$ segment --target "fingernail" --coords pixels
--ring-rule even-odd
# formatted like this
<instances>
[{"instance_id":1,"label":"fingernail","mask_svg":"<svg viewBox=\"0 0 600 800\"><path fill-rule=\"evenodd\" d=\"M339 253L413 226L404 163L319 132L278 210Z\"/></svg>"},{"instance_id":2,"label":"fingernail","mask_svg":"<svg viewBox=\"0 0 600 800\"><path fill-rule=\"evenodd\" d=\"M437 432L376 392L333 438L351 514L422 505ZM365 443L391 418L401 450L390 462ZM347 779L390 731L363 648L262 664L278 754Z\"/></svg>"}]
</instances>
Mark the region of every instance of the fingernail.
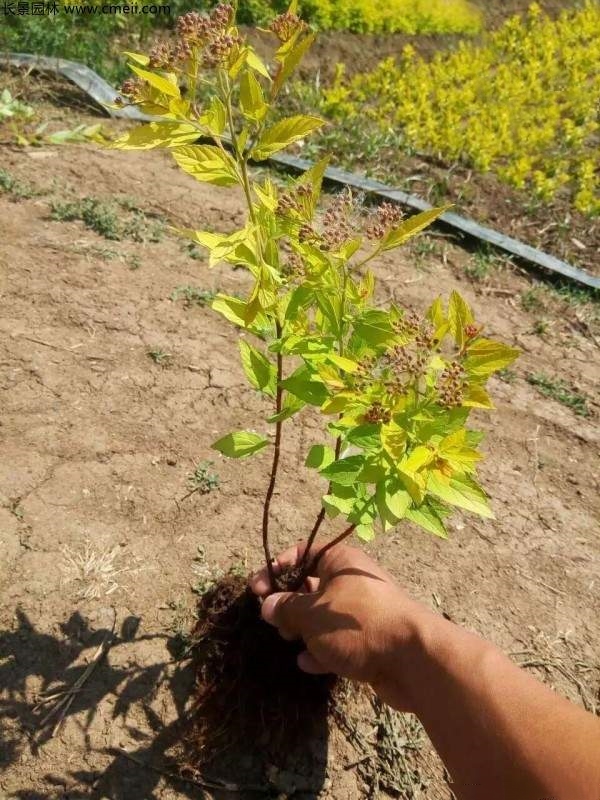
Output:
<instances>
[{"instance_id":1,"label":"fingernail","mask_svg":"<svg viewBox=\"0 0 600 800\"><path fill-rule=\"evenodd\" d=\"M277 606L282 597L282 593L275 593L268 596L263 602L261 610L261 617L267 622L271 624L275 624L274 620Z\"/></svg>"}]
</instances>

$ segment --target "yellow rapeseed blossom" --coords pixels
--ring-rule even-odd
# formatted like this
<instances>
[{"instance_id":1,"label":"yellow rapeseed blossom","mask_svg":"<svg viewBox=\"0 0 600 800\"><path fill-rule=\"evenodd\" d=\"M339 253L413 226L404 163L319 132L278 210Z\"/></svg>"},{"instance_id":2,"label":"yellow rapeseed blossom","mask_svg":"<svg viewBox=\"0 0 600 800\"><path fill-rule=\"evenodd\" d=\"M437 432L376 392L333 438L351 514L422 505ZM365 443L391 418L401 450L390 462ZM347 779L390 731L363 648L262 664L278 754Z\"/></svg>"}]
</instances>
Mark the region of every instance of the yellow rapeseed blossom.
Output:
<instances>
[{"instance_id":1,"label":"yellow rapeseed blossom","mask_svg":"<svg viewBox=\"0 0 600 800\"><path fill-rule=\"evenodd\" d=\"M325 102L328 112L344 116L369 118L384 128L401 128L408 143L416 149L430 151L449 161L461 161L481 171L494 171L500 179L516 187L530 190L543 201L566 193L579 211L591 215L600 214L600 4L595 0L587 0L582 7L552 20L534 3L525 17L510 18L500 30L490 34L482 45L462 42L454 52L439 52L428 62L407 46L398 62L387 58L371 72L346 81L341 67L333 86L326 94Z\"/></svg>"},{"instance_id":2,"label":"yellow rapeseed blossom","mask_svg":"<svg viewBox=\"0 0 600 800\"><path fill-rule=\"evenodd\" d=\"M473 34L479 31L481 24L480 13L466 0L303 0L301 6L303 15L318 27L323 29L344 30L361 33L386 33L399 32L408 34L451 33Z\"/></svg>"}]
</instances>

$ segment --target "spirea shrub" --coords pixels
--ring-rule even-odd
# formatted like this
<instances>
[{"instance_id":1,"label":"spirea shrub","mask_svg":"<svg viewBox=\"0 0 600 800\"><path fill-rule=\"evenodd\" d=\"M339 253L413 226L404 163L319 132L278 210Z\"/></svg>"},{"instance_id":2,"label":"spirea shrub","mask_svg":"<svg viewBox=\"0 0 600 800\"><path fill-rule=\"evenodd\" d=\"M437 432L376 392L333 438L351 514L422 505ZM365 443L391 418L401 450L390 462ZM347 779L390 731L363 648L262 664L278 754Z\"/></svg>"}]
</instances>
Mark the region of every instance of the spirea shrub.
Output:
<instances>
[{"instance_id":1,"label":"spirea shrub","mask_svg":"<svg viewBox=\"0 0 600 800\"><path fill-rule=\"evenodd\" d=\"M482 434L467 425L472 409L493 409L485 384L493 373L510 365L518 351L489 338L464 299L454 291L447 302L438 297L421 313L395 305L383 309L374 302L375 277L369 266L376 258L403 245L446 210L438 207L404 220L397 206L386 203L366 213L348 191L327 200L324 214L320 210L322 183L327 161L321 161L282 190L270 177L253 177L249 164L262 162L320 128L324 121L312 115L276 119L272 111L285 85L315 37L298 15L295 2L269 26L274 45L272 60L266 64L236 28L234 7L222 3L208 17L192 12L179 19L176 42L157 46L150 55L128 53L134 77L123 86L123 96L160 120L133 129L113 145L123 149L167 148L180 168L198 181L241 190L248 214L242 228L225 233L183 229L180 233L208 250L210 267L221 261L248 270L253 285L244 299L219 293L212 303L213 310L246 335L239 339L241 365L251 387L265 397L265 415L252 426L262 431L228 431L212 446L233 460L268 454L270 465L262 523L262 540L266 562L272 570L269 540L270 511L286 427L309 406L321 411L325 439L306 453L306 463L323 487L322 505L307 535L312 543L326 518L346 520L340 532L304 565L307 570L326 549L353 533L366 540L407 520L439 536L447 536L444 521L455 507L491 518L489 501L476 476Z\"/></svg>"}]
</instances>

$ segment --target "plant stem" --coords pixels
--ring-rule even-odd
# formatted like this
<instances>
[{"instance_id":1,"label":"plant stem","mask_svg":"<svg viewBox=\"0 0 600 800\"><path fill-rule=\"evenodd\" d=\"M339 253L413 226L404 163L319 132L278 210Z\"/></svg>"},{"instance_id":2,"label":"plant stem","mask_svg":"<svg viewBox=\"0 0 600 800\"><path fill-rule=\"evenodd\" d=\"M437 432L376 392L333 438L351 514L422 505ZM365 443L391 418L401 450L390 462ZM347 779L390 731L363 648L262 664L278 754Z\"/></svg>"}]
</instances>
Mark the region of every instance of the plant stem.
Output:
<instances>
[{"instance_id":1,"label":"plant stem","mask_svg":"<svg viewBox=\"0 0 600 800\"><path fill-rule=\"evenodd\" d=\"M276 586L276 579L273 567L273 561L270 549L269 534L270 506L275 487L280 456L282 428L282 421L278 420L276 424L273 459L269 482L263 508L262 535L263 547L270 584L273 591ZM283 375L283 358L281 352L277 352L277 359L276 414L280 413L282 409L282 402L283 390L281 386ZM276 321L276 338L281 339L282 329L281 323Z\"/></svg>"},{"instance_id":2,"label":"plant stem","mask_svg":"<svg viewBox=\"0 0 600 800\"><path fill-rule=\"evenodd\" d=\"M350 526L334 539L322 547L310 563L308 567L305 566L302 571L302 580L299 585L303 583L307 576L314 575L320 561L325 554L346 539L353 533L357 526L355 523Z\"/></svg>"},{"instance_id":3,"label":"plant stem","mask_svg":"<svg viewBox=\"0 0 600 800\"><path fill-rule=\"evenodd\" d=\"M324 520L326 512L325 508L323 506L318 515L312 530L308 538L306 548L299 565L300 567L304 567L308 559L312 545L313 545L319 530ZM340 454L342 442L341 436L336 439L335 452L335 460L338 460ZM328 494L331 489L331 482L328 488Z\"/></svg>"}]
</instances>

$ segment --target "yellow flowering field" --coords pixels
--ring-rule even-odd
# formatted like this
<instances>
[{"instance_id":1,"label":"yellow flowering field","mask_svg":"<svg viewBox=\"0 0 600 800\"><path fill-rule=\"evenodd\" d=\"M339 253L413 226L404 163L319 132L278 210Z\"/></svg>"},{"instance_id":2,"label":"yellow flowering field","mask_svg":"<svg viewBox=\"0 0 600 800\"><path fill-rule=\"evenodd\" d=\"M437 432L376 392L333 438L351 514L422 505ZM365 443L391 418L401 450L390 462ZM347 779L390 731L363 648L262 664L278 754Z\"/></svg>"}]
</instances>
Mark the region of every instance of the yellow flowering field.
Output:
<instances>
[{"instance_id":1,"label":"yellow flowering field","mask_svg":"<svg viewBox=\"0 0 600 800\"><path fill-rule=\"evenodd\" d=\"M460 162L482 172L493 171L501 180L519 189L526 189L542 201L565 196L577 210L587 215L600 215L600 3L588 0L577 10L563 12L556 20L545 15L535 3L524 17L513 17L479 44L462 41L454 51L439 51L429 62L408 46L398 60L386 59L372 71L347 80L341 67L333 85L325 94L326 112L352 120L371 120L380 128L401 133L408 147L430 153L448 161Z\"/></svg>"},{"instance_id":2,"label":"yellow flowering field","mask_svg":"<svg viewBox=\"0 0 600 800\"><path fill-rule=\"evenodd\" d=\"M481 17L478 11L465 0L304 0L301 4L303 16L319 28L329 30L346 30L357 33L393 33L397 32L410 34L449 33L474 34L478 32L481 26Z\"/></svg>"}]
</instances>

